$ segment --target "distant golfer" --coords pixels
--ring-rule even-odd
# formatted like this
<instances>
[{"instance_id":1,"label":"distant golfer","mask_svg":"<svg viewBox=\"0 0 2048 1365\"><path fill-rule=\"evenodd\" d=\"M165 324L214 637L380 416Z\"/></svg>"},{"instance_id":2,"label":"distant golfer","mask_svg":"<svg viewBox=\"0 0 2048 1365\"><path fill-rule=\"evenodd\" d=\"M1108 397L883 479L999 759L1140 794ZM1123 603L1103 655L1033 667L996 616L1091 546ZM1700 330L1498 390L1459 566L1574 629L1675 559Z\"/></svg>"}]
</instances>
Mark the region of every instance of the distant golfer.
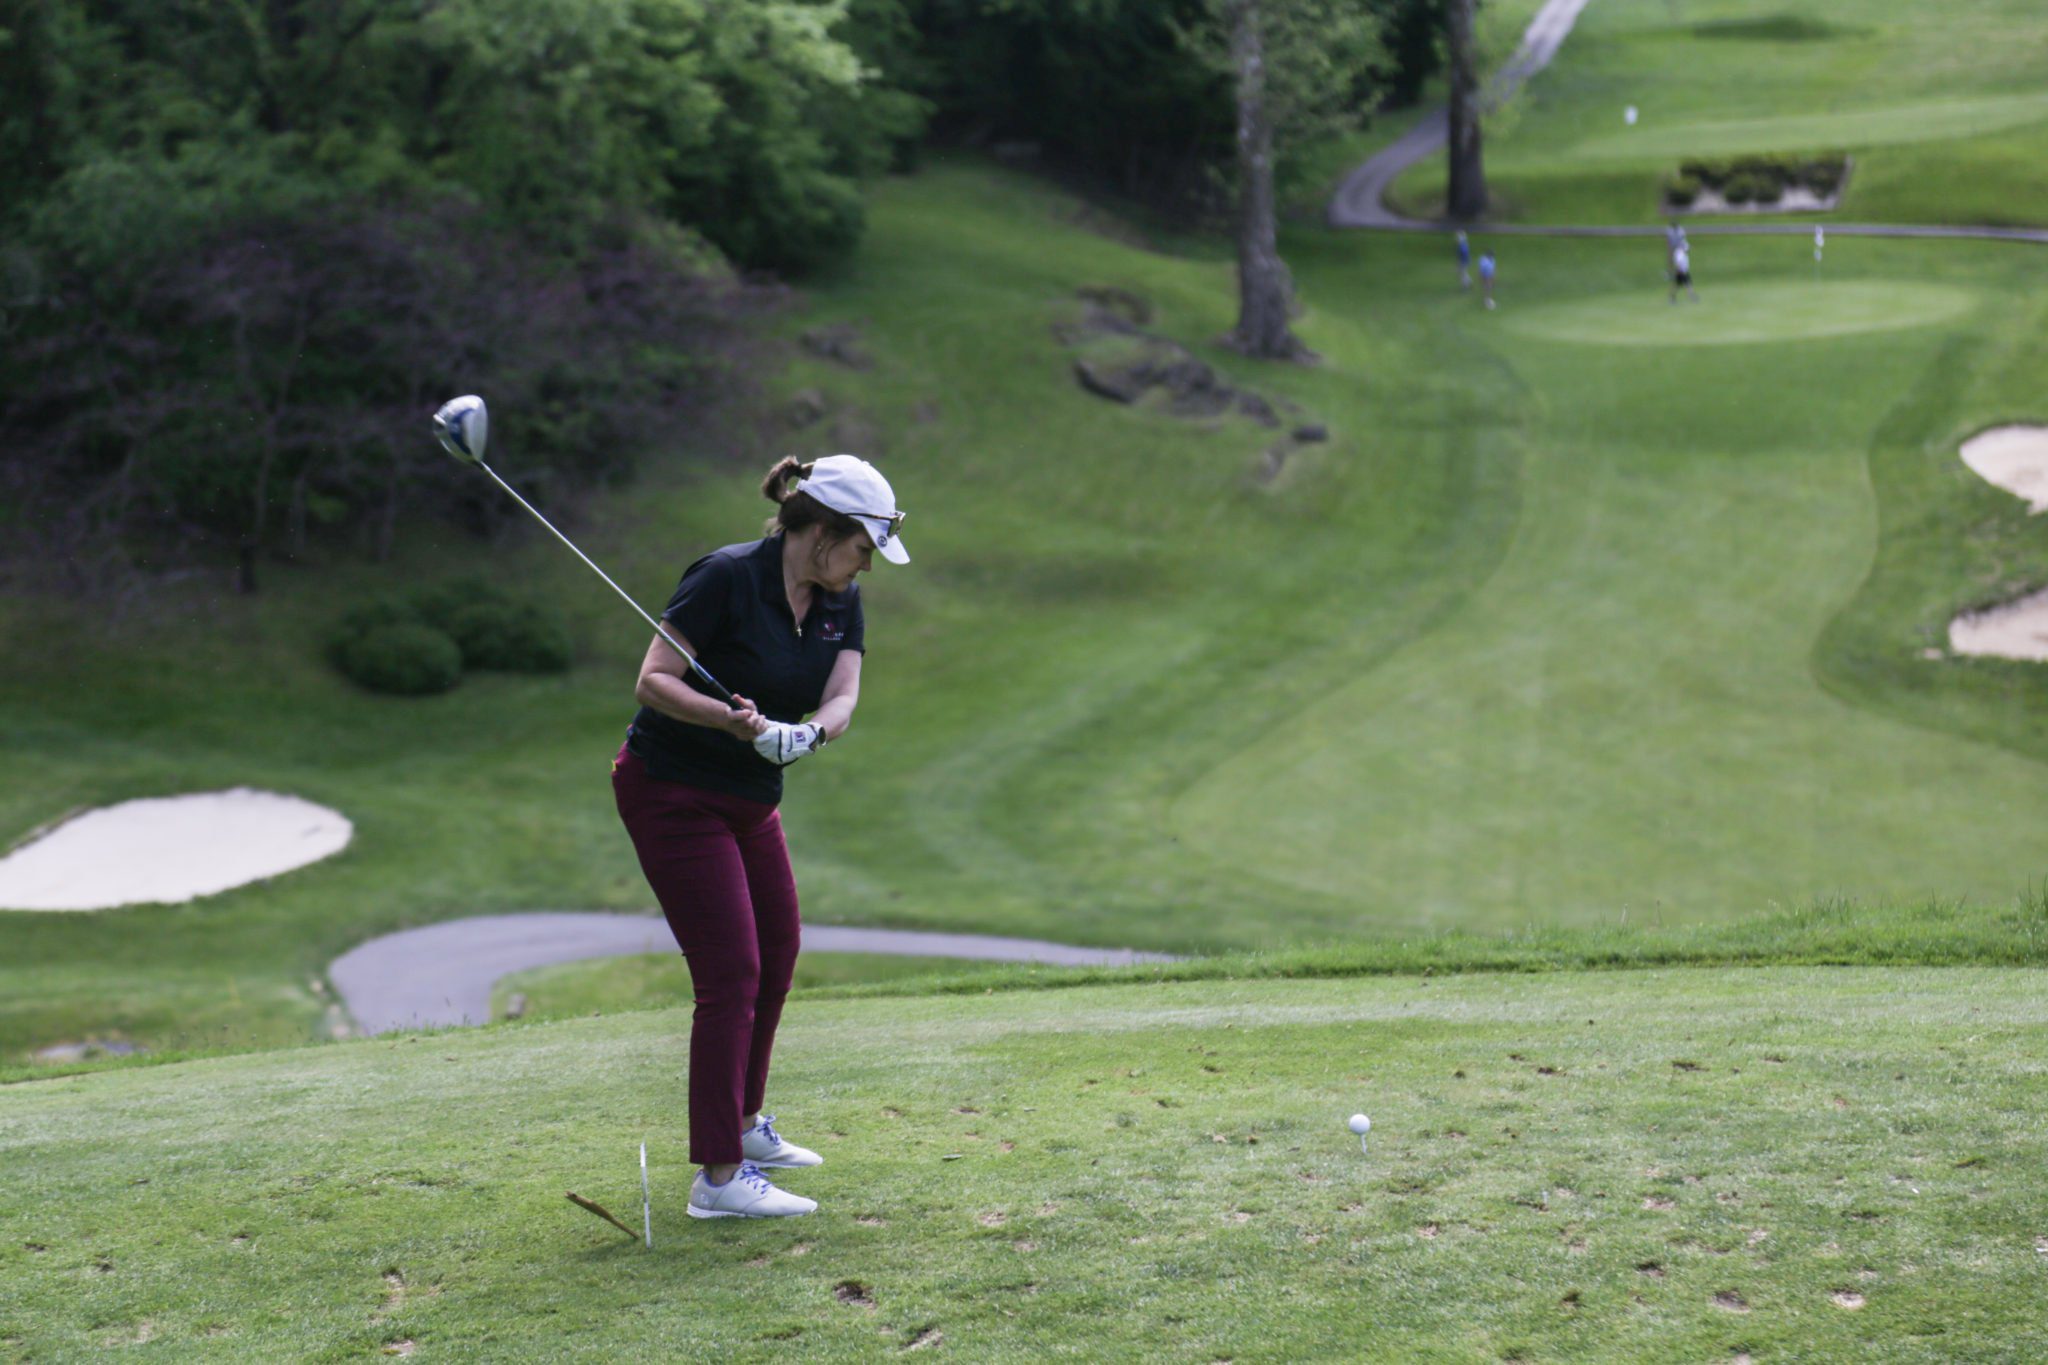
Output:
<instances>
[{"instance_id":1,"label":"distant golfer","mask_svg":"<svg viewBox=\"0 0 2048 1365\"><path fill-rule=\"evenodd\" d=\"M1471 272L1472 251L1466 232L1461 230L1456 233L1455 246L1460 291L1469 291L1472 283Z\"/></svg>"},{"instance_id":2,"label":"distant golfer","mask_svg":"<svg viewBox=\"0 0 2048 1365\"><path fill-rule=\"evenodd\" d=\"M1480 256L1478 264L1479 277L1481 284L1485 308L1490 310L1495 308L1494 289L1497 267L1495 257L1490 250Z\"/></svg>"},{"instance_id":3,"label":"distant golfer","mask_svg":"<svg viewBox=\"0 0 2048 1365\"><path fill-rule=\"evenodd\" d=\"M1672 252L1670 302L1677 304L1679 290L1683 289L1693 301L1698 301L1699 297L1692 284L1689 246L1682 241Z\"/></svg>"},{"instance_id":4,"label":"distant golfer","mask_svg":"<svg viewBox=\"0 0 2048 1365\"><path fill-rule=\"evenodd\" d=\"M732 707L699 689L683 658L657 636L641 665L635 693L641 706L612 765L616 802L642 867L688 963L695 999L689 1066L690 1160L704 1167L691 1186L691 1217L775 1217L810 1213L817 1203L776 1188L762 1169L815 1166L821 1157L782 1138L762 1111L773 1041L799 949L799 908L779 814L784 767L840 738L855 715L864 650L864 617L856 576L870 568L875 550L892 563L908 563L894 491L872 464L850 455L833 455L807 465L786 457L767 474L762 491L779 506L764 538L718 549L689 566L662 615L667 628L736 696Z\"/></svg>"}]
</instances>

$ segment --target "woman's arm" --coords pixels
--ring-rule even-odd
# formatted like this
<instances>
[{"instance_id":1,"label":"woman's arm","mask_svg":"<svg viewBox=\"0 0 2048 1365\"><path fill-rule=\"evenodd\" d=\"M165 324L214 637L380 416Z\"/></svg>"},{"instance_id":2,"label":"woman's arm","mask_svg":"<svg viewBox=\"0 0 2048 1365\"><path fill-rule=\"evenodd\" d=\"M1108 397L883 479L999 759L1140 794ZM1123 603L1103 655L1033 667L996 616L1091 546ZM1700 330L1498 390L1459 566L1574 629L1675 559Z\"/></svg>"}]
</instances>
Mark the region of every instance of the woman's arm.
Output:
<instances>
[{"instance_id":1,"label":"woman's arm","mask_svg":"<svg viewBox=\"0 0 2048 1365\"><path fill-rule=\"evenodd\" d=\"M747 698L735 696L735 708L690 687L682 680L689 670L688 661L658 635L652 641L641 666L635 690L636 700L661 714L688 723L721 730L747 742L766 729L770 722L756 711ZM693 649L689 640L678 633L677 640L686 649Z\"/></svg>"},{"instance_id":2,"label":"woman's arm","mask_svg":"<svg viewBox=\"0 0 2048 1365\"><path fill-rule=\"evenodd\" d=\"M810 719L823 729L828 740L836 740L849 728L858 701L861 668L864 656L859 650L845 649L838 654L826 685L820 707Z\"/></svg>"}]
</instances>

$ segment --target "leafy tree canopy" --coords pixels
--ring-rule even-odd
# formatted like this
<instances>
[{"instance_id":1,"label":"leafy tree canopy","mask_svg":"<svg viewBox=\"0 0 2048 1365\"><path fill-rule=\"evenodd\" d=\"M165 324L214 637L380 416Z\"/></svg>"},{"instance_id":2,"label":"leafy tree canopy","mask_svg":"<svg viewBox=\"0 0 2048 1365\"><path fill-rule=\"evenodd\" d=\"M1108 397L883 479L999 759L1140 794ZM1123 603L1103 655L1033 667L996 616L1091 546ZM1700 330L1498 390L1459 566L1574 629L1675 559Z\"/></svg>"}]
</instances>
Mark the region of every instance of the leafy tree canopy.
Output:
<instances>
[{"instance_id":1,"label":"leafy tree canopy","mask_svg":"<svg viewBox=\"0 0 2048 1365\"><path fill-rule=\"evenodd\" d=\"M43 234L120 257L140 238L168 245L167 231L244 207L278 208L324 196L459 194L539 236L572 245L591 223L635 207L696 228L745 265L801 269L850 244L862 226L853 178L886 164L893 144L915 134L923 113L918 100L881 85L840 33L849 23L845 0L46 0L17 0L2 21L0 179L10 203L34 202Z\"/></svg>"}]
</instances>

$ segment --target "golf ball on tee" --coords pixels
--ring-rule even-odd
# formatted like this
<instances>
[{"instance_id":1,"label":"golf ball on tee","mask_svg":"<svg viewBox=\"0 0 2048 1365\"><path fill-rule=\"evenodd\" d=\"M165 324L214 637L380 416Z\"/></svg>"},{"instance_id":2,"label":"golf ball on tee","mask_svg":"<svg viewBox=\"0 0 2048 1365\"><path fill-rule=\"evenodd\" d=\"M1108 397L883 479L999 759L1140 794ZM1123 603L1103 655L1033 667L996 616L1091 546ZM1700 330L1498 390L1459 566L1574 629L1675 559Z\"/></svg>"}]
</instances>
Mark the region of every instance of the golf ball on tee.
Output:
<instances>
[{"instance_id":1,"label":"golf ball on tee","mask_svg":"<svg viewBox=\"0 0 2048 1365\"><path fill-rule=\"evenodd\" d=\"M1365 1135L1369 1130L1371 1125L1368 1117L1363 1114L1355 1114L1348 1120L1348 1127L1353 1134Z\"/></svg>"}]
</instances>

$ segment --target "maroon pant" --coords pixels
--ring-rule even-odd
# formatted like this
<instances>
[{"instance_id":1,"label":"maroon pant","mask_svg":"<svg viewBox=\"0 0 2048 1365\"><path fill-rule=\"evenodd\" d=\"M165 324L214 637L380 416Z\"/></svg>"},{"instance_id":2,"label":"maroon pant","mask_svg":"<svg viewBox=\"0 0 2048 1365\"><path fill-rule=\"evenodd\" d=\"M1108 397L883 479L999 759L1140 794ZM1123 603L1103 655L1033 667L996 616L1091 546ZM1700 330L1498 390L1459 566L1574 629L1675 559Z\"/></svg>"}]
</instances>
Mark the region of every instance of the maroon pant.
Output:
<instances>
[{"instance_id":1,"label":"maroon pant","mask_svg":"<svg viewBox=\"0 0 2048 1365\"><path fill-rule=\"evenodd\" d=\"M613 764L615 800L645 873L688 964L696 998L689 1062L690 1161L703 1165L741 1162L741 1117L762 1107L773 1041L800 947L798 900L778 811L771 805L649 776L641 760L622 747Z\"/></svg>"}]
</instances>

